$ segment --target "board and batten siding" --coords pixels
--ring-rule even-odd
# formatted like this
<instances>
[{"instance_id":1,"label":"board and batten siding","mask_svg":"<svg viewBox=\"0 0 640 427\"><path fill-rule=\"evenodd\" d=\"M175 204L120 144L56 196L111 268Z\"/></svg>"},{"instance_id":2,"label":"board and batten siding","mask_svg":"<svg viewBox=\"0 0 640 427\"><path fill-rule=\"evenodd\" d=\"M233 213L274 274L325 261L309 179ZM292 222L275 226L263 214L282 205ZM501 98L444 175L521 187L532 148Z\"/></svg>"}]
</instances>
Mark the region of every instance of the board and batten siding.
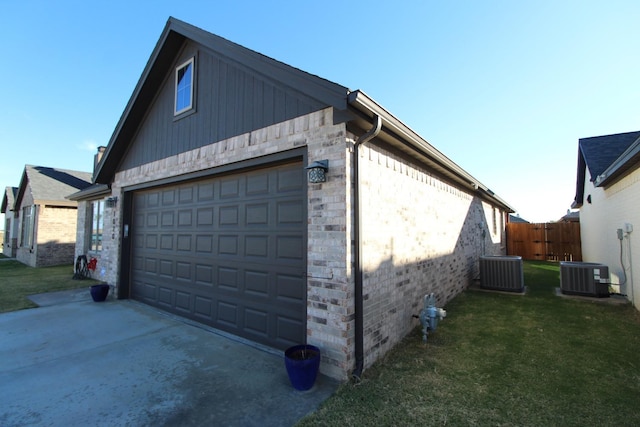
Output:
<instances>
[{"instance_id":1,"label":"board and batten siding","mask_svg":"<svg viewBox=\"0 0 640 427\"><path fill-rule=\"evenodd\" d=\"M322 109L326 105L298 92L276 84L268 78L220 56L190 41L173 65L179 64L195 56L195 111L174 118L174 77L175 67L171 68L130 146L126 158L117 170L124 170L175 155L232 137Z\"/></svg>"}]
</instances>

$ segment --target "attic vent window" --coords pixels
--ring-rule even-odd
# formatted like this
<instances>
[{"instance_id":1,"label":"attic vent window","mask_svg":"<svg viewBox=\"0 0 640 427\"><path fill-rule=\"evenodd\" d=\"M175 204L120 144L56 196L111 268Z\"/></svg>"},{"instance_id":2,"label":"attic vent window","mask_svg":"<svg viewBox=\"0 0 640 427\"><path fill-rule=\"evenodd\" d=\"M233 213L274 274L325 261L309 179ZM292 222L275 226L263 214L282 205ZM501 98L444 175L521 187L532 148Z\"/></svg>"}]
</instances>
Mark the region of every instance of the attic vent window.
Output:
<instances>
[{"instance_id":1,"label":"attic vent window","mask_svg":"<svg viewBox=\"0 0 640 427\"><path fill-rule=\"evenodd\" d=\"M194 58L192 58L187 61L176 68L175 79L175 106L174 115L178 115L192 109L193 108L194 66Z\"/></svg>"}]
</instances>

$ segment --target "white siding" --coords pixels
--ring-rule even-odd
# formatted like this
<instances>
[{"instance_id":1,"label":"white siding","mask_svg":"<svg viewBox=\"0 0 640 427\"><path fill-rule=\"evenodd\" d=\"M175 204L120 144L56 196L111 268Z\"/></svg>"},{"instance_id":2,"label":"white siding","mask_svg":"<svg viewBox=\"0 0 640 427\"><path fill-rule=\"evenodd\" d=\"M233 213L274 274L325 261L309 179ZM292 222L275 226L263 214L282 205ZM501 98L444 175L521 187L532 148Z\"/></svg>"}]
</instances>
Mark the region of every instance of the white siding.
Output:
<instances>
[{"instance_id":1,"label":"white siding","mask_svg":"<svg viewBox=\"0 0 640 427\"><path fill-rule=\"evenodd\" d=\"M609 266L612 283L617 284L623 283L626 275L626 284L620 286L620 292L627 295L630 301L633 297L634 306L638 307L640 303L640 272L634 276L633 268L640 265L640 169L637 169L607 188L594 187L587 169L585 178L584 203L580 210L582 249L584 262L600 262ZM625 224L630 224L634 230L630 233L624 233L622 243L622 256L626 271L623 271L621 263L621 245L617 235L617 229L625 229ZM586 200L590 194L591 204Z\"/></svg>"}]
</instances>

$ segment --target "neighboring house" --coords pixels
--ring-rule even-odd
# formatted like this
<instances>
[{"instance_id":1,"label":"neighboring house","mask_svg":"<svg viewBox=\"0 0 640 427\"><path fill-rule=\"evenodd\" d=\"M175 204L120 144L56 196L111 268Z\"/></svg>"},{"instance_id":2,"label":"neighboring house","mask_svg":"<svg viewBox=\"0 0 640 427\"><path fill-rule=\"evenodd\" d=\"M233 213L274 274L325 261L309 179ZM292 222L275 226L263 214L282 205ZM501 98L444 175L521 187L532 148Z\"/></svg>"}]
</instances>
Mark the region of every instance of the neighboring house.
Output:
<instances>
[{"instance_id":1,"label":"neighboring house","mask_svg":"<svg viewBox=\"0 0 640 427\"><path fill-rule=\"evenodd\" d=\"M599 262L607 265L614 284L620 284L620 292L627 295L637 309L640 303L640 275L633 273L633 266L640 266L640 238L635 237L634 228L640 227L640 131L587 138L583 138L579 140L576 194L572 208L579 208L583 260L590 262Z\"/></svg>"},{"instance_id":2,"label":"neighboring house","mask_svg":"<svg viewBox=\"0 0 640 427\"><path fill-rule=\"evenodd\" d=\"M509 218L508 222L513 223L528 223L530 222L522 218L518 215L509 214Z\"/></svg>"},{"instance_id":3,"label":"neighboring house","mask_svg":"<svg viewBox=\"0 0 640 427\"><path fill-rule=\"evenodd\" d=\"M5 215L5 219L3 243L3 254L8 257L12 258L16 256L17 247L18 225L18 220L17 213L14 209L16 195L18 191L18 187L6 187L3 197L0 212Z\"/></svg>"},{"instance_id":4,"label":"neighboring house","mask_svg":"<svg viewBox=\"0 0 640 427\"><path fill-rule=\"evenodd\" d=\"M67 196L91 185L91 173L36 166L26 165L16 195L13 209L18 226L16 256L16 260L33 267L38 267L65 264L73 265L74 257L77 220L77 202L66 199Z\"/></svg>"},{"instance_id":5,"label":"neighboring house","mask_svg":"<svg viewBox=\"0 0 640 427\"><path fill-rule=\"evenodd\" d=\"M321 372L339 379L356 376L387 352L419 323L412 317L422 310L424 295L433 292L442 306L473 282L481 255L504 254L506 216L514 209L364 93L356 92L272 59L170 17L94 173L94 186L70 197L79 201L77 253L96 257L105 280L116 286L117 298L132 298L278 350L306 341L322 348ZM321 182L322 169L307 173L307 165L326 160L326 181ZM104 230L94 225L103 220Z\"/></svg>"},{"instance_id":6,"label":"neighboring house","mask_svg":"<svg viewBox=\"0 0 640 427\"><path fill-rule=\"evenodd\" d=\"M557 222L579 222L580 218L579 211L570 211L568 210L566 215L560 218Z\"/></svg>"}]
</instances>

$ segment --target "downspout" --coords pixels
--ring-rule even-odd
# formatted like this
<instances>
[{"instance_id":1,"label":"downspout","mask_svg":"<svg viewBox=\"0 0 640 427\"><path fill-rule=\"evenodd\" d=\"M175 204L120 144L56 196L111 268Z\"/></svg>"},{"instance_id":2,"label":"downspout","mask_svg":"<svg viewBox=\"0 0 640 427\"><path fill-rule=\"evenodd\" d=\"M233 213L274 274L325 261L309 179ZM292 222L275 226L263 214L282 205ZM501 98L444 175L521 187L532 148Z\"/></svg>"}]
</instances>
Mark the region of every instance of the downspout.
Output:
<instances>
[{"instance_id":1,"label":"downspout","mask_svg":"<svg viewBox=\"0 0 640 427\"><path fill-rule=\"evenodd\" d=\"M374 114L374 124L372 128L356 140L353 151L354 179L354 239L354 259L355 281L354 295L355 301L354 309L355 323L355 368L352 374L353 381L359 382L364 368L364 347L363 306L363 284L362 239L361 203L359 169L359 147L363 144L375 138L380 132L382 125L382 120L378 115Z\"/></svg>"}]
</instances>

